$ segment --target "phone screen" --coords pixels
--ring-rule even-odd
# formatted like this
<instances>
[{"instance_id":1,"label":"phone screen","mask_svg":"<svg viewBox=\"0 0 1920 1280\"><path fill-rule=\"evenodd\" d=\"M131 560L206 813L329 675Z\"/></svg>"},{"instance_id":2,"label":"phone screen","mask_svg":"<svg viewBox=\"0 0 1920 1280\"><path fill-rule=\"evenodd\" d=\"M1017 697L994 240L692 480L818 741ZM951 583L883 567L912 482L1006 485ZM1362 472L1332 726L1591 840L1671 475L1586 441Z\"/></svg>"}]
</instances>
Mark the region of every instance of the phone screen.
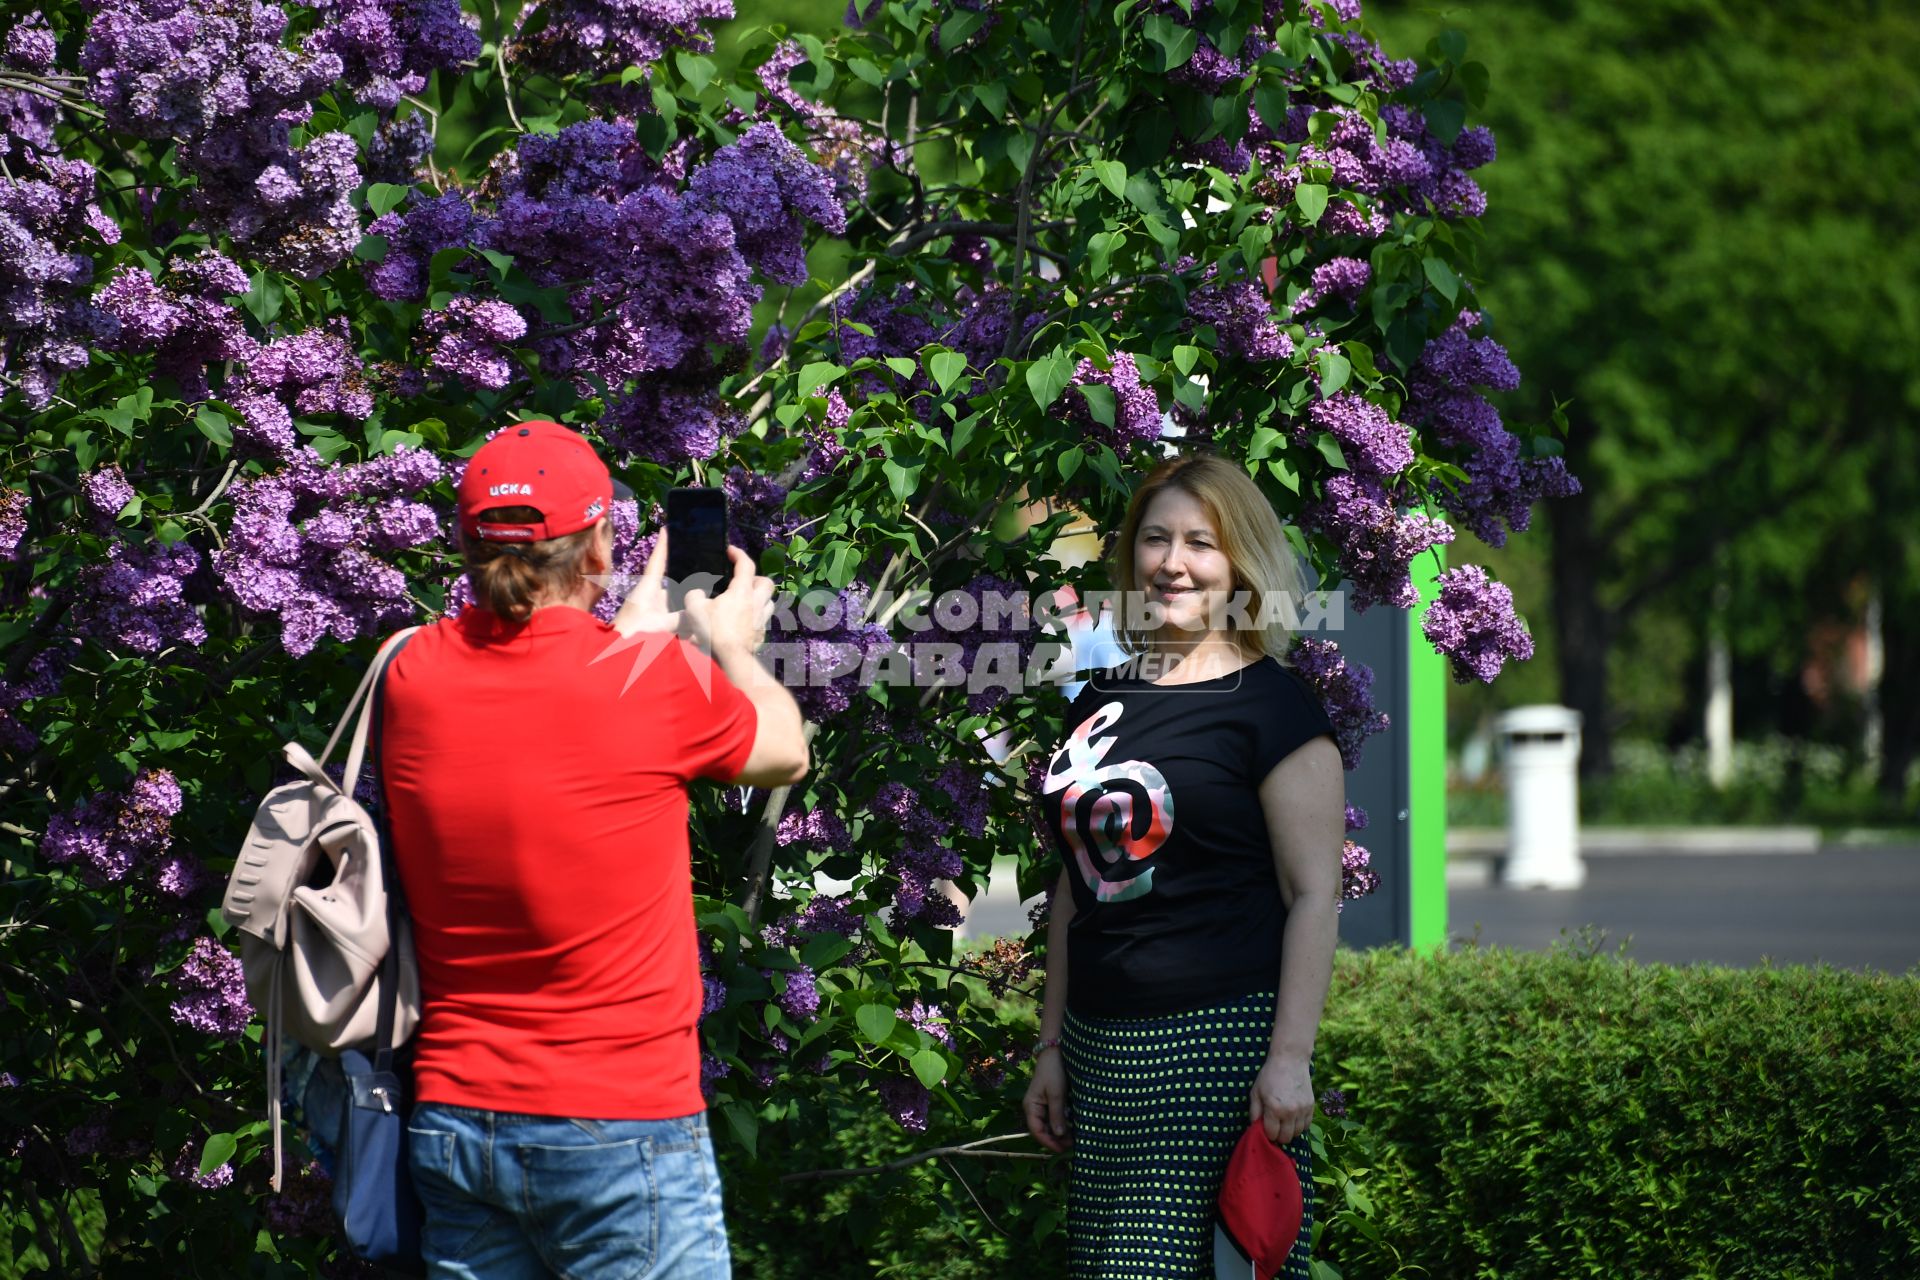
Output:
<instances>
[{"instance_id":1,"label":"phone screen","mask_svg":"<svg viewBox=\"0 0 1920 1280\"><path fill-rule=\"evenodd\" d=\"M715 594L724 587L731 573L727 550L727 515L725 495L719 488L673 488L667 496L667 526L668 538L666 575L679 594L695 587Z\"/></svg>"}]
</instances>

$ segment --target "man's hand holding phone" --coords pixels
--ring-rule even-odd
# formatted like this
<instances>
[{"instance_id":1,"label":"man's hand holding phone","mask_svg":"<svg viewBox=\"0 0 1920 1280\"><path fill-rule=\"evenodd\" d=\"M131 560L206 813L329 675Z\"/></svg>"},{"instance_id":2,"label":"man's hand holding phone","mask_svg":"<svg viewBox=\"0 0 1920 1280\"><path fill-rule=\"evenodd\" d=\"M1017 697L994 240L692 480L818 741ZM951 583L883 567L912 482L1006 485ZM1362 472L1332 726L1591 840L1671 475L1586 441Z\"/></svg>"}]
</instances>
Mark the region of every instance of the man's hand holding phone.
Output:
<instances>
[{"instance_id":1,"label":"man's hand holding phone","mask_svg":"<svg viewBox=\"0 0 1920 1280\"><path fill-rule=\"evenodd\" d=\"M714 655L733 653L755 654L764 642L766 625L772 616L775 585L771 579L758 574L754 561L738 546L727 547L732 572L718 597L696 588L687 592L681 611L683 633Z\"/></svg>"}]
</instances>

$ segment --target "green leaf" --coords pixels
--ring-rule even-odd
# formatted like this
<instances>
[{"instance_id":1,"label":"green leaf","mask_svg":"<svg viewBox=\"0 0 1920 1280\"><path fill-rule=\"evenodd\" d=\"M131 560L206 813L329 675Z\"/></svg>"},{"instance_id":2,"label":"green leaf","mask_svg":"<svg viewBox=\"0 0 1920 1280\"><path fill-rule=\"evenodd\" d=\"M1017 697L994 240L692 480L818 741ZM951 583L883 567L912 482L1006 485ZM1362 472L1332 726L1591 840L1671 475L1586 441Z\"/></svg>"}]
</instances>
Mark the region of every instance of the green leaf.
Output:
<instances>
[{"instance_id":1,"label":"green leaf","mask_svg":"<svg viewBox=\"0 0 1920 1280\"><path fill-rule=\"evenodd\" d=\"M1306 219L1309 225L1317 224L1325 210L1328 198L1327 187L1319 184L1302 184L1296 187L1294 194L1294 202Z\"/></svg>"},{"instance_id":2,"label":"green leaf","mask_svg":"<svg viewBox=\"0 0 1920 1280\"><path fill-rule=\"evenodd\" d=\"M928 368L940 390L943 394L949 391L954 383L966 372L968 362L965 356L956 352L944 350L931 355L928 362Z\"/></svg>"},{"instance_id":3,"label":"green leaf","mask_svg":"<svg viewBox=\"0 0 1920 1280\"><path fill-rule=\"evenodd\" d=\"M230 427L224 415L210 405L203 404L196 415L195 426L206 438L221 448L231 448L233 441Z\"/></svg>"},{"instance_id":4,"label":"green leaf","mask_svg":"<svg viewBox=\"0 0 1920 1280\"><path fill-rule=\"evenodd\" d=\"M1085 450L1079 446L1074 446L1059 456L1056 465L1063 482L1071 480L1085 461Z\"/></svg>"},{"instance_id":5,"label":"green leaf","mask_svg":"<svg viewBox=\"0 0 1920 1280\"><path fill-rule=\"evenodd\" d=\"M1329 432L1320 432L1314 437L1313 444L1328 464L1339 470L1349 469L1338 442Z\"/></svg>"},{"instance_id":6,"label":"green leaf","mask_svg":"<svg viewBox=\"0 0 1920 1280\"><path fill-rule=\"evenodd\" d=\"M1254 102L1255 108L1261 119L1274 133L1284 135L1286 128L1286 116L1288 105L1288 94L1285 86L1275 83L1261 83L1254 91Z\"/></svg>"},{"instance_id":7,"label":"green leaf","mask_svg":"<svg viewBox=\"0 0 1920 1280\"><path fill-rule=\"evenodd\" d=\"M514 259L512 255L501 251L483 248L479 250L480 254L499 272L504 276L513 265Z\"/></svg>"},{"instance_id":8,"label":"green leaf","mask_svg":"<svg viewBox=\"0 0 1920 1280\"><path fill-rule=\"evenodd\" d=\"M1460 281L1457 275L1445 261L1438 257L1429 255L1423 261L1423 271L1429 282L1451 303L1456 302L1460 286Z\"/></svg>"},{"instance_id":9,"label":"green leaf","mask_svg":"<svg viewBox=\"0 0 1920 1280\"><path fill-rule=\"evenodd\" d=\"M1096 422L1103 426L1110 428L1114 427L1116 408L1115 396L1111 387L1097 383L1085 383L1078 388L1086 402L1090 413Z\"/></svg>"},{"instance_id":10,"label":"green leaf","mask_svg":"<svg viewBox=\"0 0 1920 1280\"><path fill-rule=\"evenodd\" d=\"M1044 411L1051 407L1071 380L1072 362L1066 355L1056 353L1031 363L1025 374L1026 383L1037 406Z\"/></svg>"},{"instance_id":11,"label":"green leaf","mask_svg":"<svg viewBox=\"0 0 1920 1280\"><path fill-rule=\"evenodd\" d=\"M879 67L868 59L855 57L849 60L847 66L859 79L874 87L881 87L885 82L885 76Z\"/></svg>"},{"instance_id":12,"label":"green leaf","mask_svg":"<svg viewBox=\"0 0 1920 1280\"><path fill-rule=\"evenodd\" d=\"M407 197L411 188L405 185L388 183L372 183L367 189L367 205L376 216L383 215L400 205Z\"/></svg>"},{"instance_id":13,"label":"green leaf","mask_svg":"<svg viewBox=\"0 0 1920 1280\"><path fill-rule=\"evenodd\" d=\"M842 540L836 540L827 556L824 573L829 585L838 590L845 587L851 580L858 566L858 555L852 544Z\"/></svg>"},{"instance_id":14,"label":"green leaf","mask_svg":"<svg viewBox=\"0 0 1920 1280\"><path fill-rule=\"evenodd\" d=\"M1465 126L1466 104L1459 100L1447 98L1435 98L1422 105L1421 110L1433 132L1448 146L1452 146Z\"/></svg>"},{"instance_id":15,"label":"green leaf","mask_svg":"<svg viewBox=\"0 0 1920 1280\"><path fill-rule=\"evenodd\" d=\"M211 1174L214 1170L229 1162L237 1152L237 1141L231 1133L218 1133L210 1136L204 1147L199 1166L199 1173L203 1176Z\"/></svg>"},{"instance_id":16,"label":"green leaf","mask_svg":"<svg viewBox=\"0 0 1920 1280\"><path fill-rule=\"evenodd\" d=\"M1186 64L1195 53L1199 33L1191 27L1182 26L1167 16L1155 14L1149 17L1143 25L1143 34L1160 51L1159 63L1151 69L1161 72L1170 72Z\"/></svg>"},{"instance_id":17,"label":"green leaf","mask_svg":"<svg viewBox=\"0 0 1920 1280\"><path fill-rule=\"evenodd\" d=\"M882 1003L869 1003L859 1007L856 1013L855 1022L863 1038L875 1045L883 1045L899 1023L895 1010Z\"/></svg>"},{"instance_id":18,"label":"green leaf","mask_svg":"<svg viewBox=\"0 0 1920 1280\"><path fill-rule=\"evenodd\" d=\"M1300 494L1301 482L1298 473L1289 460L1283 456L1279 458L1270 459L1267 463L1268 470L1279 482L1296 494Z\"/></svg>"},{"instance_id":19,"label":"green leaf","mask_svg":"<svg viewBox=\"0 0 1920 1280\"><path fill-rule=\"evenodd\" d=\"M730 1098L721 1108L722 1114L735 1136L751 1157L757 1158L757 1139L759 1119L752 1109Z\"/></svg>"},{"instance_id":20,"label":"green leaf","mask_svg":"<svg viewBox=\"0 0 1920 1280\"><path fill-rule=\"evenodd\" d=\"M777 1003L770 1001L763 1007L762 1020L766 1029L771 1030L778 1025L782 1014L781 1009Z\"/></svg>"},{"instance_id":21,"label":"green leaf","mask_svg":"<svg viewBox=\"0 0 1920 1280\"><path fill-rule=\"evenodd\" d=\"M1126 166L1118 160L1097 160L1092 162L1091 167L1097 180L1116 197L1124 198L1127 189L1128 177Z\"/></svg>"},{"instance_id":22,"label":"green leaf","mask_svg":"<svg viewBox=\"0 0 1920 1280\"><path fill-rule=\"evenodd\" d=\"M986 22L989 15L986 11L961 10L940 25L939 30L940 45L943 53L950 55L956 51Z\"/></svg>"},{"instance_id":23,"label":"green leaf","mask_svg":"<svg viewBox=\"0 0 1920 1280\"><path fill-rule=\"evenodd\" d=\"M1197 364L1201 353L1199 347L1188 344L1184 344L1175 347L1172 354L1172 362L1181 375L1190 375Z\"/></svg>"},{"instance_id":24,"label":"green leaf","mask_svg":"<svg viewBox=\"0 0 1920 1280\"><path fill-rule=\"evenodd\" d=\"M712 80L716 70L715 65L710 59L683 51L678 51L675 56L675 63L681 75L685 79L696 95L702 92Z\"/></svg>"},{"instance_id":25,"label":"green leaf","mask_svg":"<svg viewBox=\"0 0 1920 1280\"><path fill-rule=\"evenodd\" d=\"M796 394L800 399L813 395L816 389L836 380L845 374L845 368L830 362L814 362L808 364L800 371Z\"/></svg>"},{"instance_id":26,"label":"green leaf","mask_svg":"<svg viewBox=\"0 0 1920 1280\"><path fill-rule=\"evenodd\" d=\"M893 459L883 461L883 470L895 500L904 503L916 492L919 486L919 477L923 464L917 462L909 466Z\"/></svg>"},{"instance_id":27,"label":"green leaf","mask_svg":"<svg viewBox=\"0 0 1920 1280\"><path fill-rule=\"evenodd\" d=\"M1345 356L1333 350L1323 349L1318 356L1318 366L1321 380L1320 391L1323 398L1330 397L1338 393L1347 383L1351 369L1350 363Z\"/></svg>"},{"instance_id":28,"label":"green leaf","mask_svg":"<svg viewBox=\"0 0 1920 1280\"><path fill-rule=\"evenodd\" d=\"M1006 110L1008 92L1006 86L998 81L984 81L973 86L975 96L994 118L999 119Z\"/></svg>"},{"instance_id":29,"label":"green leaf","mask_svg":"<svg viewBox=\"0 0 1920 1280\"><path fill-rule=\"evenodd\" d=\"M896 356L885 357L884 362L893 372L901 377L910 379L918 370L918 365L911 358Z\"/></svg>"},{"instance_id":30,"label":"green leaf","mask_svg":"<svg viewBox=\"0 0 1920 1280\"><path fill-rule=\"evenodd\" d=\"M1380 377L1372 350L1364 343L1357 341L1351 341L1343 344L1343 349L1355 370L1370 381L1375 381Z\"/></svg>"},{"instance_id":31,"label":"green leaf","mask_svg":"<svg viewBox=\"0 0 1920 1280\"><path fill-rule=\"evenodd\" d=\"M946 1076L948 1064L946 1058L936 1050L925 1048L915 1053L910 1060L910 1065L916 1077L924 1087L931 1088L940 1083Z\"/></svg>"},{"instance_id":32,"label":"green leaf","mask_svg":"<svg viewBox=\"0 0 1920 1280\"><path fill-rule=\"evenodd\" d=\"M1282 432L1270 427L1260 427L1255 430L1248 447L1247 457L1249 461L1258 461L1268 457L1283 438Z\"/></svg>"}]
</instances>

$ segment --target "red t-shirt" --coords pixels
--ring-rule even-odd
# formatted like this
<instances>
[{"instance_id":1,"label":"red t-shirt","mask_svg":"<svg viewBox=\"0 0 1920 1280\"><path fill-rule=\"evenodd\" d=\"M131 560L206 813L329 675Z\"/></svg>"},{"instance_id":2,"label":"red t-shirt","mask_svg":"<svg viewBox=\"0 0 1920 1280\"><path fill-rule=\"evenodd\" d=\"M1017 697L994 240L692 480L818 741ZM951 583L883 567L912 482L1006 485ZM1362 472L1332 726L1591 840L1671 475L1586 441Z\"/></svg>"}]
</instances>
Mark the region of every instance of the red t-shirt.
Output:
<instances>
[{"instance_id":1,"label":"red t-shirt","mask_svg":"<svg viewBox=\"0 0 1920 1280\"><path fill-rule=\"evenodd\" d=\"M419 631L395 660L386 679L383 763L396 859L412 916L425 1007L415 1043L418 1099L499 1111L590 1119L666 1119L702 1111L697 1026L702 1000L692 899L686 784L695 777L728 780L744 768L758 725L753 705L700 650L671 636L652 637L596 663L619 635L581 609L556 605L516 627L477 607Z\"/></svg>"}]
</instances>

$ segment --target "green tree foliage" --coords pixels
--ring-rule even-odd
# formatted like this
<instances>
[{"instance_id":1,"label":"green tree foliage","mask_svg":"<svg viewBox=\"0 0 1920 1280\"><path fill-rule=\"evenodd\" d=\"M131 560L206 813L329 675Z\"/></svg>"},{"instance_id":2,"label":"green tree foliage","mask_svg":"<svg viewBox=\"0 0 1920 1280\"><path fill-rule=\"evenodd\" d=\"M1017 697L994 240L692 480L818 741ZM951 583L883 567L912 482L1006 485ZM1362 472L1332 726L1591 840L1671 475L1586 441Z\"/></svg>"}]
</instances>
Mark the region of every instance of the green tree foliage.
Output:
<instances>
[{"instance_id":1,"label":"green tree foliage","mask_svg":"<svg viewBox=\"0 0 1920 1280\"><path fill-rule=\"evenodd\" d=\"M1492 0L1448 19L1470 30L1473 51L1503 88L1487 105L1503 154L1485 184L1499 216L1487 221L1485 298L1529 380L1521 401L1539 413L1557 397L1572 400L1568 459L1587 492L1551 509L1554 619L1563 699L1587 713L1587 765L1604 770L1616 717L1607 674L1610 650L1653 635L1640 624L1654 611L1682 617L1698 635L1718 607L1736 653L1792 684L1817 620L1858 617L1864 587L1877 585L1887 605L1888 653L1886 784L1894 788L1913 760L1920 604L1920 453L1911 426L1920 403L1920 246L1912 142L1920 133L1920 19L1910 7L1868 2L1739 9L1702 0L1578 0L1541 4ZM1436 19L1403 4L1375 13L1394 48L1424 41Z\"/></svg>"}]
</instances>

